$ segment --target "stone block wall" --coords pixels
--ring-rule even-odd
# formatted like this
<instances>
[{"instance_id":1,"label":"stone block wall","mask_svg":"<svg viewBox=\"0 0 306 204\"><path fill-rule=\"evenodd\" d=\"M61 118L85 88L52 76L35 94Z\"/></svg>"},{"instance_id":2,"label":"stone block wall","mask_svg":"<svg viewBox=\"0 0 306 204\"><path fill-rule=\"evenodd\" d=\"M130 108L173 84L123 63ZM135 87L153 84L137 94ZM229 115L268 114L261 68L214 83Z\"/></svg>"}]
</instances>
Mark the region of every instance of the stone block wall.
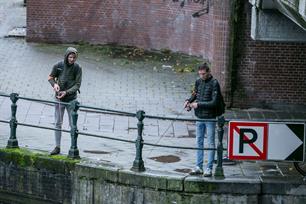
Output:
<instances>
[{"instance_id":1,"label":"stone block wall","mask_svg":"<svg viewBox=\"0 0 306 204\"><path fill-rule=\"evenodd\" d=\"M25 203L38 204L63 203L84 204L98 203L113 204L125 204L129 203L138 204L144 204L148 203L152 204L169 203L186 204L209 203L223 203L232 204L239 203L243 204L254 203L306 203L306 197L305 192L306 187L305 183L300 179L288 182L288 179L279 180L271 178L221 178L215 179L198 176L191 176L170 174L166 172L148 170L141 173L134 172L118 166L112 163L104 163L87 160L79 161L66 159L64 156L56 157L50 157L44 154L30 153L27 151L0 149L0 203L8 203L21 204Z\"/></svg>"}]
</instances>

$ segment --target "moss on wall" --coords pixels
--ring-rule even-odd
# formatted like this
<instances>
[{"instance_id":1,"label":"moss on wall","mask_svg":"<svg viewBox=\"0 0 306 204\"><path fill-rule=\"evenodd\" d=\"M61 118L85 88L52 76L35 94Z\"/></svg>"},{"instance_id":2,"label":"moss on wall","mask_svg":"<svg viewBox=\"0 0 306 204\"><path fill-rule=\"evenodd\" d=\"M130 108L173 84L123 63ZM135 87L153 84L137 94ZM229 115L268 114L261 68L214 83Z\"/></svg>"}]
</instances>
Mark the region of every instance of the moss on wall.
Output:
<instances>
[{"instance_id":1,"label":"moss on wall","mask_svg":"<svg viewBox=\"0 0 306 204\"><path fill-rule=\"evenodd\" d=\"M75 168L75 164L80 162L80 160L71 159L67 157L62 155L50 156L47 154L32 151L27 149L21 148L6 148L4 149L0 149L0 155L2 162L15 165L19 167L33 168L40 169L45 169L56 172L61 173L65 173L70 172Z\"/></svg>"}]
</instances>

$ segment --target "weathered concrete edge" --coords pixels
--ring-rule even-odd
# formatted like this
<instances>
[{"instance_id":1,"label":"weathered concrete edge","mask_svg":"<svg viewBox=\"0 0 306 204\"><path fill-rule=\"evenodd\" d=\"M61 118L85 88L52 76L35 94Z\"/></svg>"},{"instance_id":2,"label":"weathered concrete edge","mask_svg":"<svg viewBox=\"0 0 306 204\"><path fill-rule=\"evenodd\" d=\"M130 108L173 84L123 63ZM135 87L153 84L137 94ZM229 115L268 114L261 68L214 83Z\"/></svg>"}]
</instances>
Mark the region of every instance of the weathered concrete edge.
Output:
<instances>
[{"instance_id":1,"label":"weathered concrete edge","mask_svg":"<svg viewBox=\"0 0 306 204\"><path fill-rule=\"evenodd\" d=\"M165 172L148 170L144 172L134 172L121 167L106 165L102 165L96 166L91 164L89 165L85 163L80 163L76 165L76 176L80 178L85 177L83 178L105 181L130 186L137 186L143 188L148 188L156 190L163 190L190 193L216 193L239 194L261 194L261 183L259 178L250 179L236 178L225 179L211 178L205 178L201 176L196 177L194 176L189 176L178 174L173 174Z\"/></svg>"},{"instance_id":2,"label":"weathered concrete edge","mask_svg":"<svg viewBox=\"0 0 306 204\"><path fill-rule=\"evenodd\" d=\"M174 174L161 171L156 171L148 170L144 172L136 172L116 166L112 166L108 164L99 166L80 163L75 166L79 177L85 177L89 179L96 179L128 186L137 186L143 188L148 188L156 190L163 190L190 193L208 193L241 194L256 195L275 194L305 196L306 194L306 182L301 179L303 178L292 178L290 179L286 178L280 179L275 177L267 178L260 177L244 178L239 177L223 178L214 177L210 178L206 178L201 176L191 176L178 174Z\"/></svg>"},{"instance_id":3,"label":"weathered concrete edge","mask_svg":"<svg viewBox=\"0 0 306 204\"><path fill-rule=\"evenodd\" d=\"M303 181L303 178L293 177L274 178L272 177L263 176L259 179L261 179L262 187L262 192L265 194L277 194L288 195L305 196L306 194L306 181Z\"/></svg>"},{"instance_id":4,"label":"weathered concrete edge","mask_svg":"<svg viewBox=\"0 0 306 204\"><path fill-rule=\"evenodd\" d=\"M212 178L196 177L192 177L190 176L185 179L184 184L185 192L199 193L204 192L216 193L239 194L261 194L262 190L261 187L261 183L259 178L223 178L225 179L219 178Z\"/></svg>"},{"instance_id":5,"label":"weathered concrete edge","mask_svg":"<svg viewBox=\"0 0 306 204\"><path fill-rule=\"evenodd\" d=\"M35 156L25 154L0 150L1 161L8 164L14 163L15 165L26 168L28 167L42 169L43 167L52 171L70 174L74 177L79 179L83 178L87 180L93 179L125 186L135 186L143 188L148 188L154 190L162 190L187 193L211 193L260 195L271 194L306 196L306 182L301 179L303 178L290 178L292 179L275 177L241 178L237 177L227 178L205 178L201 176L188 176L184 174L177 174L160 171L153 171L149 169L144 172L134 172L123 167L115 164L97 162L93 162L88 160L81 160L79 164L72 161L59 160L51 157L39 156L33 155ZM63 165L63 167L55 168L53 166ZM46 166L43 164L49 164Z\"/></svg>"}]
</instances>

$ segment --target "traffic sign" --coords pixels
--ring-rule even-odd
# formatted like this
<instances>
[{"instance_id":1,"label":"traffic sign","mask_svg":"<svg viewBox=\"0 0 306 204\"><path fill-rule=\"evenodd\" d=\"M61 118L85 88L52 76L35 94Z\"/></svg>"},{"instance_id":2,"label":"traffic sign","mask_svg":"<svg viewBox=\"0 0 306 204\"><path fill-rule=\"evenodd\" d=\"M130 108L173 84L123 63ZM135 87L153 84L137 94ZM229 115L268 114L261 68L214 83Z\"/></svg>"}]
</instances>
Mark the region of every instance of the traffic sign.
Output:
<instances>
[{"instance_id":1,"label":"traffic sign","mask_svg":"<svg viewBox=\"0 0 306 204\"><path fill-rule=\"evenodd\" d=\"M229 159L236 160L276 160L299 161L303 161L304 155L305 127L305 123L276 123L258 122L236 121L232 121L229 123L228 146L228 151Z\"/></svg>"}]
</instances>

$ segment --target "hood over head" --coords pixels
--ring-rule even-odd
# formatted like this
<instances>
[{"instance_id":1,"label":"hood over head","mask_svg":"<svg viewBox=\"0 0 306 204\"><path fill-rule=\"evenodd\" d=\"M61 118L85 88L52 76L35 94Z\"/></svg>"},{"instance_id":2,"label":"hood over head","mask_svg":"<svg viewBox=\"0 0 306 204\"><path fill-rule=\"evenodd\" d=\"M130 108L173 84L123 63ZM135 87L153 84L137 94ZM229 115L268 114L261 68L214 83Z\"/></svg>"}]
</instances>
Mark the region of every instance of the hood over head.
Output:
<instances>
[{"instance_id":1,"label":"hood over head","mask_svg":"<svg viewBox=\"0 0 306 204\"><path fill-rule=\"evenodd\" d=\"M78 57L78 53L76 48L72 47L68 47L65 53L64 60L65 65L70 65L68 63L68 59L67 59L69 54L74 53L76 55L76 59Z\"/></svg>"}]
</instances>

